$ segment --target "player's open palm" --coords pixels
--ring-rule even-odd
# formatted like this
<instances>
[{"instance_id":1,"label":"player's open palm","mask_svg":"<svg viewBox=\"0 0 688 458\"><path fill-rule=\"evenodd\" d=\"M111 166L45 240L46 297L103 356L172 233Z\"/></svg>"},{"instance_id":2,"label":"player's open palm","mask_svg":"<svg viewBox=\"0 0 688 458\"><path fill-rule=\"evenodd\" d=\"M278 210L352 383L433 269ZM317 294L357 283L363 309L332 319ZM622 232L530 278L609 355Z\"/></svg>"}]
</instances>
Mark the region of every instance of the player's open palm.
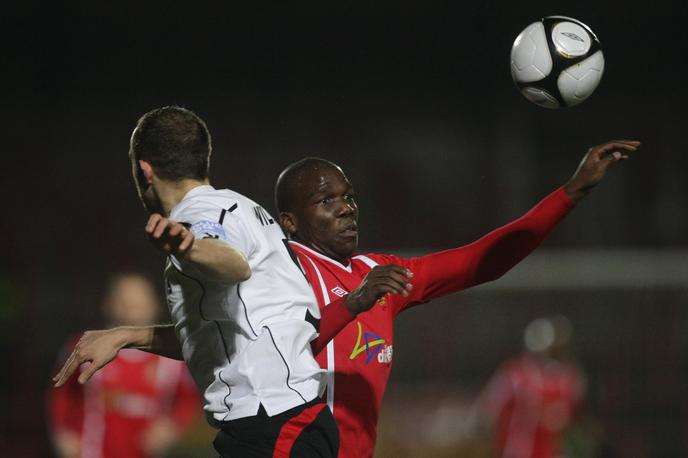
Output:
<instances>
[{"instance_id":1,"label":"player's open palm","mask_svg":"<svg viewBox=\"0 0 688 458\"><path fill-rule=\"evenodd\" d=\"M117 334L116 329L109 330L86 331L82 336L67 360L57 375L53 379L56 388L63 385L81 365L88 362L89 366L80 374L78 381L82 384L87 382L93 375L98 370L109 363L115 358L122 346L122 340Z\"/></svg>"},{"instance_id":2,"label":"player's open palm","mask_svg":"<svg viewBox=\"0 0 688 458\"><path fill-rule=\"evenodd\" d=\"M399 265L389 264L390 265L375 266L366 276L361 283L358 288L351 292L346 299L347 308L354 314L360 313L368 310L382 297L387 294L400 294L407 298L412 287L409 281L413 275L411 271Z\"/></svg>"},{"instance_id":3,"label":"player's open palm","mask_svg":"<svg viewBox=\"0 0 688 458\"><path fill-rule=\"evenodd\" d=\"M597 146L591 147L583 158L572 178L564 185L564 189L575 202L585 195L603 179L609 167L618 162L629 158L628 154L637 150L640 146L640 142L635 140L617 140L606 142Z\"/></svg>"},{"instance_id":4,"label":"player's open palm","mask_svg":"<svg viewBox=\"0 0 688 458\"><path fill-rule=\"evenodd\" d=\"M145 230L150 240L155 246L166 254L170 254L178 256L184 256L192 247L194 240L193 233L181 224L154 212L150 217L146 225Z\"/></svg>"}]
</instances>

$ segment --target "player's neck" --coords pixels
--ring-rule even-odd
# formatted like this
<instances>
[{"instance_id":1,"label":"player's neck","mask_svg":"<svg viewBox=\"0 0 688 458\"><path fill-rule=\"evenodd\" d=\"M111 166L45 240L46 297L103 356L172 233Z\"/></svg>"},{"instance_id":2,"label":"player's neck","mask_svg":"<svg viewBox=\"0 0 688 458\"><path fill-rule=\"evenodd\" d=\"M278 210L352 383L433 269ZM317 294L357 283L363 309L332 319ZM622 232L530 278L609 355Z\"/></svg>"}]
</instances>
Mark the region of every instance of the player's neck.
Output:
<instances>
[{"instance_id":1,"label":"player's neck","mask_svg":"<svg viewBox=\"0 0 688 458\"><path fill-rule=\"evenodd\" d=\"M161 180L157 182L155 187L162 209L166 215L169 215L172 209L185 197L188 192L197 187L210 184L208 180L182 179L184 180L173 181Z\"/></svg>"},{"instance_id":2,"label":"player's neck","mask_svg":"<svg viewBox=\"0 0 688 458\"><path fill-rule=\"evenodd\" d=\"M319 254L324 256L345 266L349 264L352 254L343 257L335 254L330 251L325 249L318 244L314 242L309 242L302 239L295 235L292 235L291 239L318 253Z\"/></svg>"}]
</instances>

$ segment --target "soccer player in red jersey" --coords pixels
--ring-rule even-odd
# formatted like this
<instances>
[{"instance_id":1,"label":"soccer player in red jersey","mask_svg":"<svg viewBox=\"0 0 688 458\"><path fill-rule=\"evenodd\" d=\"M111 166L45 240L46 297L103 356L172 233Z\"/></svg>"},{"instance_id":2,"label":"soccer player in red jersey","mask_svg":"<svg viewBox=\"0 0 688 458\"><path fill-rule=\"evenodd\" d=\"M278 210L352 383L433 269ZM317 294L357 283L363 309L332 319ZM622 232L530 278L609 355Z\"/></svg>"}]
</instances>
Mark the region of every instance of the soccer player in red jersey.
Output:
<instances>
[{"instance_id":1,"label":"soccer player in red jersey","mask_svg":"<svg viewBox=\"0 0 688 458\"><path fill-rule=\"evenodd\" d=\"M55 449L60 458L142 458L160 456L194 420L200 417L201 399L185 366L182 362L131 349L121 350L114 360L84 385L78 383L75 378L69 380L62 390L51 390L48 394L49 424ZM134 274L123 274L112 279L104 301L104 312L113 325L146 325L155 321L158 305L152 285L144 277ZM74 339L68 345L66 354L71 352L78 339Z\"/></svg>"},{"instance_id":2,"label":"soccer player in red jersey","mask_svg":"<svg viewBox=\"0 0 688 458\"><path fill-rule=\"evenodd\" d=\"M585 393L585 378L581 369L566 357L571 334L570 323L563 316L549 319L537 319L526 328L525 339L526 352L507 361L498 368L481 395L479 404L481 413L494 426L496 450L501 458L551 458L565 456L562 447L563 435L577 415Z\"/></svg>"},{"instance_id":3,"label":"soccer player in red jersey","mask_svg":"<svg viewBox=\"0 0 688 458\"><path fill-rule=\"evenodd\" d=\"M391 368L393 356L393 322L397 315L410 307L430 301L434 298L499 278L536 248L547 235L590 190L602 180L611 165L628 158L627 154L640 147L637 141L620 140L608 142L589 149L572 178L545 198L519 219L493 231L471 244L415 258L376 254L355 255L358 242L358 211L352 186L339 167L323 159L308 158L288 166L278 178L275 194L281 225L291 238L290 246L295 251L315 293L322 311L321 336L337 336L327 344L328 337L316 342L314 353L326 344L326 348L316 358L328 372L326 399L340 427L340 458L363 458L373 456L379 411ZM384 284L390 293L372 297L359 288L370 283ZM352 309L366 310L354 316ZM346 301L334 301L348 294Z\"/></svg>"}]
</instances>

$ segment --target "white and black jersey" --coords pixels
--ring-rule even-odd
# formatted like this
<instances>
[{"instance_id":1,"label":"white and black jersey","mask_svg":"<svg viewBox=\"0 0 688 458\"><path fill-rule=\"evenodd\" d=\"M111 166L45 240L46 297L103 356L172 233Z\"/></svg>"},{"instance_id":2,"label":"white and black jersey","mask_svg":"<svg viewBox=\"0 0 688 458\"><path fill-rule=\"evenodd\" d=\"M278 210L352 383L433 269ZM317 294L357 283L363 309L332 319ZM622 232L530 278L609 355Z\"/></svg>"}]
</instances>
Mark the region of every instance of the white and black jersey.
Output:
<instances>
[{"instance_id":1,"label":"white and black jersey","mask_svg":"<svg viewBox=\"0 0 688 458\"><path fill-rule=\"evenodd\" d=\"M216 421L226 421L256 415L262 403L268 415L272 416L312 400L321 394L324 387L323 372L312 356L310 341L316 337L320 314L313 293L304 276L291 257L278 224L264 209L250 199L230 190L218 190L206 185L193 188L171 212L170 219L187 225L198 240L210 237L225 241L245 255L251 268L251 279L237 284L222 284L206 280L192 265L172 256L168 257L165 275L168 305L185 360L205 399L205 409Z\"/></svg>"}]
</instances>

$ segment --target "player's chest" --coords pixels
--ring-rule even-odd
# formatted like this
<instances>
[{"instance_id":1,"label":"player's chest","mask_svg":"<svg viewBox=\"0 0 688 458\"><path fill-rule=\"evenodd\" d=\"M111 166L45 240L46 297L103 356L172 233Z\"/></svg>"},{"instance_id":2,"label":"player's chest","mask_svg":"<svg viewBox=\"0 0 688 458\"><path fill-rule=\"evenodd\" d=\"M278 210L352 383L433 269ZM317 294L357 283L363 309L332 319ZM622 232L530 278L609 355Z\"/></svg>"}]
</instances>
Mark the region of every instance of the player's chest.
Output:
<instances>
[{"instance_id":1,"label":"player's chest","mask_svg":"<svg viewBox=\"0 0 688 458\"><path fill-rule=\"evenodd\" d=\"M357 371L365 370L370 371L389 371L393 360L393 325L390 313L386 305L378 303L370 311L360 314L351 322L335 337L333 346L328 348L334 348L335 359L339 364L339 369L350 367Z\"/></svg>"},{"instance_id":2,"label":"player's chest","mask_svg":"<svg viewBox=\"0 0 688 458\"><path fill-rule=\"evenodd\" d=\"M389 295L381 299L368 311L360 314L335 336L333 345L328 346L328 351L334 350L334 359L337 363L337 372L341 371L348 367L355 371L365 370L370 371L380 370L385 371L390 369L393 358L393 318ZM370 272L371 267L359 262L354 262L345 268L334 263L320 262L315 265L318 270L308 277L312 287L324 298L319 301L321 309L358 288L365 277Z\"/></svg>"},{"instance_id":3,"label":"player's chest","mask_svg":"<svg viewBox=\"0 0 688 458\"><path fill-rule=\"evenodd\" d=\"M160 373L158 365L155 360L131 364L116 358L113 362L104 368L99 375L97 395L99 402L106 412L130 418L145 418L155 414L158 410L160 402Z\"/></svg>"},{"instance_id":4,"label":"player's chest","mask_svg":"<svg viewBox=\"0 0 688 458\"><path fill-rule=\"evenodd\" d=\"M100 379L100 385L104 392L122 392L137 393L143 395L154 395L158 390L162 375L157 358L147 358L143 360L135 361L127 360L119 355L108 365L101 370Z\"/></svg>"},{"instance_id":5,"label":"player's chest","mask_svg":"<svg viewBox=\"0 0 688 458\"><path fill-rule=\"evenodd\" d=\"M567 401L571 398L572 394L571 386L566 377L560 374L544 371L538 371L535 376L525 377L520 380L520 388L519 390L521 397L528 401L539 404L563 401Z\"/></svg>"}]
</instances>

